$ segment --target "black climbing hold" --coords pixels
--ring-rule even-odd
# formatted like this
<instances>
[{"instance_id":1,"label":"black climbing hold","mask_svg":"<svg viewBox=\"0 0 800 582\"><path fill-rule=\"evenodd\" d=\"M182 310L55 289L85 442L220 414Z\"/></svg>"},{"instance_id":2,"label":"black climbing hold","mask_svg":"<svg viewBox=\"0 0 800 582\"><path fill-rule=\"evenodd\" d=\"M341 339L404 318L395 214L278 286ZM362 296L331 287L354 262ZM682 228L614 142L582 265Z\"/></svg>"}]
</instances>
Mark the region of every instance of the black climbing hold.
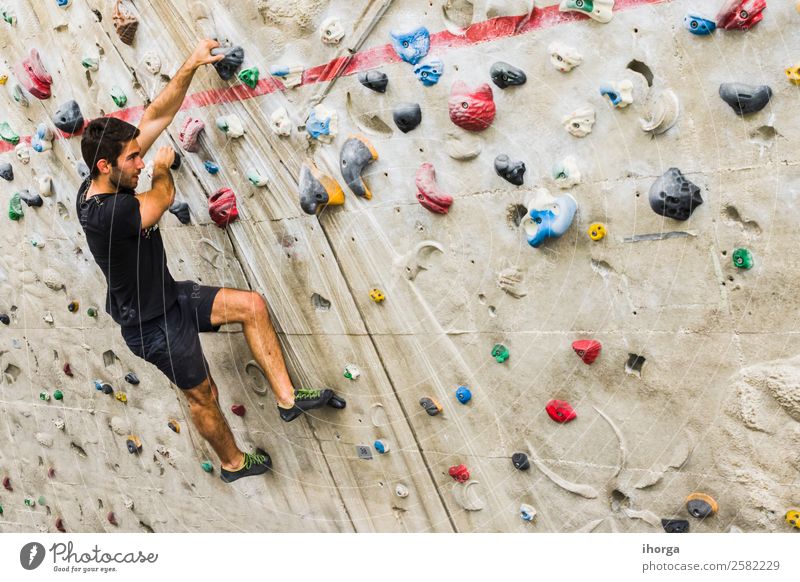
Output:
<instances>
[{"instance_id":1,"label":"black climbing hold","mask_svg":"<svg viewBox=\"0 0 800 582\"><path fill-rule=\"evenodd\" d=\"M0 162L0 177L7 181L13 181L14 177L13 168L11 164L7 162Z\"/></svg>"},{"instance_id":2,"label":"black climbing hold","mask_svg":"<svg viewBox=\"0 0 800 582\"><path fill-rule=\"evenodd\" d=\"M703 203L700 188L685 178L678 168L670 168L667 172L654 182L649 191L649 201L652 208L656 213L676 220L687 220L695 209Z\"/></svg>"},{"instance_id":3,"label":"black climbing hold","mask_svg":"<svg viewBox=\"0 0 800 582\"><path fill-rule=\"evenodd\" d=\"M362 178L362 173L367 166L379 158L375 149L367 139L360 135L349 137L343 146L340 153L340 168L342 176L352 192L361 197L368 199L372 199L372 194Z\"/></svg>"},{"instance_id":4,"label":"black climbing hold","mask_svg":"<svg viewBox=\"0 0 800 582\"><path fill-rule=\"evenodd\" d=\"M63 104L56 112L53 118L54 125L61 131L72 134L81 130L84 124L84 120L78 102L71 100Z\"/></svg>"},{"instance_id":5,"label":"black climbing hold","mask_svg":"<svg viewBox=\"0 0 800 582\"><path fill-rule=\"evenodd\" d=\"M522 185L524 181L524 174L526 170L525 162L512 160L505 154L500 154L495 158L494 165L497 174L509 182L515 185Z\"/></svg>"},{"instance_id":6,"label":"black climbing hold","mask_svg":"<svg viewBox=\"0 0 800 582\"><path fill-rule=\"evenodd\" d=\"M704 518L709 517L718 511L719 507L715 499L709 495L704 493L696 492L689 495L686 500L686 505L688 513L696 518Z\"/></svg>"},{"instance_id":7,"label":"black climbing hold","mask_svg":"<svg viewBox=\"0 0 800 582\"><path fill-rule=\"evenodd\" d=\"M218 62L214 63L215 68L220 77L224 80L230 80L241 66L244 60L244 49L240 46L232 46L224 48L216 48L211 50L211 54L214 56L221 54L226 56Z\"/></svg>"},{"instance_id":8,"label":"black climbing hold","mask_svg":"<svg viewBox=\"0 0 800 582\"><path fill-rule=\"evenodd\" d=\"M129 383L133 385L137 385L141 382L140 381L135 373L131 372L130 372L125 376L125 380Z\"/></svg>"},{"instance_id":9,"label":"black climbing hold","mask_svg":"<svg viewBox=\"0 0 800 582\"><path fill-rule=\"evenodd\" d=\"M170 167L171 170L178 170L181 166L182 161L182 157L180 155L176 150L174 160Z\"/></svg>"},{"instance_id":10,"label":"black climbing hold","mask_svg":"<svg viewBox=\"0 0 800 582\"><path fill-rule=\"evenodd\" d=\"M0 323L2 323L5 325L10 325L10 319L8 315L3 313L4 314L0 314Z\"/></svg>"},{"instance_id":11,"label":"black climbing hold","mask_svg":"<svg viewBox=\"0 0 800 582\"><path fill-rule=\"evenodd\" d=\"M527 470L531 467L527 456L523 453L514 453L512 456L512 462L515 468L519 470Z\"/></svg>"},{"instance_id":12,"label":"black climbing hold","mask_svg":"<svg viewBox=\"0 0 800 582\"><path fill-rule=\"evenodd\" d=\"M106 383L102 383L101 389L103 393L109 395L113 394L114 391L112 386Z\"/></svg>"},{"instance_id":13,"label":"black climbing hold","mask_svg":"<svg viewBox=\"0 0 800 582\"><path fill-rule=\"evenodd\" d=\"M83 161L79 161L76 166L76 169L81 179L87 179L90 175L90 170L87 164Z\"/></svg>"},{"instance_id":14,"label":"black climbing hold","mask_svg":"<svg viewBox=\"0 0 800 582\"><path fill-rule=\"evenodd\" d=\"M502 89L512 86L517 86L525 84L527 80L526 74L520 69L500 60L492 65L490 71L490 75L495 85Z\"/></svg>"},{"instance_id":15,"label":"black climbing hold","mask_svg":"<svg viewBox=\"0 0 800 582\"><path fill-rule=\"evenodd\" d=\"M140 440L137 436L133 435L129 435L126 441L126 445L129 453L134 454L138 454L142 449L142 444Z\"/></svg>"},{"instance_id":16,"label":"black climbing hold","mask_svg":"<svg viewBox=\"0 0 800 582\"><path fill-rule=\"evenodd\" d=\"M666 533L688 533L689 529L689 523L687 520L675 519L662 519L662 526Z\"/></svg>"},{"instance_id":17,"label":"black climbing hold","mask_svg":"<svg viewBox=\"0 0 800 582\"><path fill-rule=\"evenodd\" d=\"M428 397L424 397L419 400L419 404L424 408L428 415L432 416L436 416L443 410L441 405L435 399Z\"/></svg>"},{"instance_id":18,"label":"black climbing hold","mask_svg":"<svg viewBox=\"0 0 800 582\"><path fill-rule=\"evenodd\" d=\"M315 214L318 210L327 205L342 205L344 201L344 193L336 180L323 173L314 165L313 161L309 160L301 167L299 186L301 208L308 214Z\"/></svg>"},{"instance_id":19,"label":"black climbing hold","mask_svg":"<svg viewBox=\"0 0 800 582\"><path fill-rule=\"evenodd\" d=\"M385 93L389 81L388 77L384 72L375 70L368 71L359 73L358 78L359 82L364 86L374 91L381 93Z\"/></svg>"},{"instance_id":20,"label":"black climbing hold","mask_svg":"<svg viewBox=\"0 0 800 582\"><path fill-rule=\"evenodd\" d=\"M394 109L393 116L394 122L403 133L407 133L417 127L421 122L422 118L420 104L405 102L400 104Z\"/></svg>"},{"instance_id":21,"label":"black climbing hold","mask_svg":"<svg viewBox=\"0 0 800 582\"><path fill-rule=\"evenodd\" d=\"M41 197L38 193L34 193L27 189L19 192L20 198L23 201L30 207L40 207L43 205L43 201Z\"/></svg>"},{"instance_id":22,"label":"black climbing hold","mask_svg":"<svg viewBox=\"0 0 800 582\"><path fill-rule=\"evenodd\" d=\"M191 220L189 208L188 203L184 202L179 202L177 201L169 207L169 211L177 217L179 221L183 224L189 224Z\"/></svg>"},{"instance_id":23,"label":"black climbing hold","mask_svg":"<svg viewBox=\"0 0 800 582\"><path fill-rule=\"evenodd\" d=\"M719 95L737 114L742 115L754 113L763 109L771 99L772 95L772 89L766 85L757 86L739 83L722 83L719 88Z\"/></svg>"}]
</instances>

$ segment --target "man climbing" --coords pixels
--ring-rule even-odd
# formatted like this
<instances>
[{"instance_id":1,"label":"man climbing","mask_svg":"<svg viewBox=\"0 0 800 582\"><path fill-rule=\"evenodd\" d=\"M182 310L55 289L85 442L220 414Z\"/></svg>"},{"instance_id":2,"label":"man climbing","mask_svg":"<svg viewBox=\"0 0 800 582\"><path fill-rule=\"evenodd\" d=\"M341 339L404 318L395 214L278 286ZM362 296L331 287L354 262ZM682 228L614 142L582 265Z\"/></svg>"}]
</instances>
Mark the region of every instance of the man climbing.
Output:
<instances>
[{"instance_id":1,"label":"man climbing","mask_svg":"<svg viewBox=\"0 0 800 582\"><path fill-rule=\"evenodd\" d=\"M223 59L210 52L220 44L211 40L203 40L147 109L137 127L115 118L97 118L86 126L81 143L82 156L91 173L77 193L76 208L91 253L104 274L108 286L105 309L121 327L121 334L132 353L158 367L186 395L192 422L221 459L221 479L228 483L245 476L262 474L272 466L267 452L242 453L219 407L217 387L210 375L198 332L217 332L222 324L241 323L246 340L258 364L264 370L276 399L281 420L292 421L305 411L327 405L343 409L346 402L329 389L317 390L294 389L286 368L281 348L262 296L254 291L204 286L191 281L175 281L169 271L158 222L174 201L175 189L170 170L177 153L170 147L160 147L153 158L152 189L139 195L135 193L141 171L145 166L142 158L173 119L181 105L197 68Z\"/></svg>"}]
</instances>

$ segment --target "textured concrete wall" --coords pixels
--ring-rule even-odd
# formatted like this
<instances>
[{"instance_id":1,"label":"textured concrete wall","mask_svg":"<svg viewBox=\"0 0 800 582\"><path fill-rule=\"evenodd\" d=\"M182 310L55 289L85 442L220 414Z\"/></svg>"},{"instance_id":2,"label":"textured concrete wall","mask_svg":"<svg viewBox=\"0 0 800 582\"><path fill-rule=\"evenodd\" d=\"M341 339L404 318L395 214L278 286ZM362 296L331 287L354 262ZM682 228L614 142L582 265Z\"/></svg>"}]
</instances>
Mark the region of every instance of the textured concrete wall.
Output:
<instances>
[{"instance_id":1,"label":"textured concrete wall","mask_svg":"<svg viewBox=\"0 0 800 582\"><path fill-rule=\"evenodd\" d=\"M267 298L297 384L331 386L347 398L348 407L284 425L237 325L202 339L225 411L235 402L247 405L245 418L226 413L241 446L263 445L273 456L274 474L227 486L199 466L214 453L191 426L182 397L156 369L132 355L102 307L105 286L74 215L79 138L62 139L24 165L7 146L0 159L13 162L14 182L0 181L4 209L14 193L52 175L54 194L0 231L0 312L10 315L10 326L0 326L0 471L14 490L0 489L0 531L54 531L58 516L68 531L661 531L660 518L688 518L693 531L787 531L782 514L798 501L800 372L794 349L796 309L792 283L800 268L794 253L798 192L797 88L786 81L783 68L800 63L799 16L789 2L771 2L762 23L747 33L720 31L706 38L691 36L681 25L690 1L620 0L608 25L556 11L551 2L538 3L533 20L519 22L527 2L422 2L311 0L207 1L212 25L192 1L125 3L141 20L133 47L118 42L107 1L76 0L65 10L51 2L7 1L18 17L13 27L0 21L1 65L9 70L35 46L54 78L52 98L22 107L12 100L13 72L4 89L2 115L25 139L67 99L77 99L87 119L112 113L133 121L209 28L245 48L245 67L258 66L262 80L256 90L220 80L212 68L198 72L184 108L159 143L175 145L184 116L202 117L206 124L199 154L187 154L175 175L179 198L191 205L192 225L182 225L169 213L160 222L174 278L258 290ZM512 218L538 187L561 196L550 169L568 154L576 157L584 180L570 191L578 203L578 213L565 236L532 249ZM504 60L526 71L527 84L493 92L498 114L490 129L471 136L448 120L447 101L453 81L490 82L489 66ZM704 202L686 223L660 217L648 205L649 186L670 167L678 167L701 189ZM422 24L434 35L430 54L446 63L440 83L425 88L388 45L390 30ZM310 157L344 185L347 204L310 217L300 210L296 185L303 160ZM339 149L351 132L367 134L381 158L364 173L374 198L358 199L346 188L338 170ZM775 95L763 112L741 119L716 94L726 81L769 84ZM639 129L648 96L670 88L679 96L681 113L676 127L655 138ZM416 201L415 172L424 161L435 165L440 186L456 199L447 215L432 214ZM308 111L319 101L339 114L339 136L329 146L309 139L303 127ZM224 185L236 191L241 219L222 231L208 217L206 197ZM589 137L573 138L561 125L561 117L589 103L598 119ZM702 521L689 518L682 501L691 491L706 491L721 504L718 515ZM631 79L636 102L616 111L598 93L601 83ZM420 102L424 118L418 129L403 135L392 122L392 109L402 101ZM548 46L557 40L579 49L585 62L568 74L550 64ZM494 173L493 159L502 152L527 164L524 186L514 187ZM285 90L268 78L271 64L305 65L304 85ZM358 83L356 72L378 67L390 77L386 94L373 93ZM579 418L565 425L551 421L543 407L552 398L570 401ZM339 16L347 33L339 45L324 45L317 30L327 16ZM599 360L587 367L570 349L576 339L596 339L604 345ZM233 113L245 120L245 137L231 140L213 126L216 117ZM269 115L283 105L295 125L291 137L280 138L269 129ZM498 274L512 266L522 273L519 298L497 286ZM462 162L447 155L459 138L481 147L480 156ZM391 443L391 453L360 460L356 448L381 438ZM753 270L736 270L730 256L736 247L748 247L756 257ZM93 388L96 377L127 393L127 405ZM445 412L430 418L417 403L423 395L438 398ZM465 485L453 482L447 467L464 463L473 475ZM676 231L688 236L627 243L630 236ZM534 461L529 472L516 471L508 458L523 451ZM271 179L266 189L253 187L244 174L253 167ZM132 432L142 438L142 455L128 455L124 437ZM606 224L606 239L594 243L585 232L593 221ZM496 343L508 345L511 359L499 365L489 354ZM161 57L162 71L155 76L143 65L149 51ZM631 353L646 358L640 375L625 372ZM108 96L115 84L130 98L123 111ZM474 399L464 406L453 395L458 385L469 385ZM518 518L521 502L539 511L533 524ZM99 71L85 72L80 58L99 55ZM338 77L331 64L352 53L357 54ZM363 372L355 382L341 377L350 362ZM38 394L58 389L65 399L41 401ZM380 305L368 297L375 286L388 296ZM222 169L212 177L202 166L210 158ZM439 243L440 250L414 250L424 240ZM181 420L180 435L166 428L169 417ZM123 381L130 370L142 380L137 387ZM102 308L96 320L85 315L90 304ZM398 483L410 490L407 498L394 494ZM66 310L72 299L81 302L78 314ZM717 1L701 6L713 16ZM507 17L481 26L487 16ZM321 309L315 293L331 303Z\"/></svg>"}]
</instances>

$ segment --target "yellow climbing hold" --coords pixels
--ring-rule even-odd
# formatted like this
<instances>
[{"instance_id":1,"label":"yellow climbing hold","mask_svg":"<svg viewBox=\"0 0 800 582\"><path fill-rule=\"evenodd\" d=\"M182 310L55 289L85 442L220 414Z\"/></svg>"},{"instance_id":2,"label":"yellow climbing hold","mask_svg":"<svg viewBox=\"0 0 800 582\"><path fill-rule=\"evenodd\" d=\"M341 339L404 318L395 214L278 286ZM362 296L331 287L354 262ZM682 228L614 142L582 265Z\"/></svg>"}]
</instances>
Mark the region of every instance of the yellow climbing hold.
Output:
<instances>
[{"instance_id":1,"label":"yellow climbing hold","mask_svg":"<svg viewBox=\"0 0 800 582\"><path fill-rule=\"evenodd\" d=\"M595 223L591 224L587 232L590 238L594 241L598 241L602 239L606 235L606 231L605 226L601 223Z\"/></svg>"},{"instance_id":2,"label":"yellow climbing hold","mask_svg":"<svg viewBox=\"0 0 800 582\"><path fill-rule=\"evenodd\" d=\"M385 300L385 296L381 290L376 288L372 288L369 295L372 300L377 303L383 302Z\"/></svg>"},{"instance_id":3,"label":"yellow climbing hold","mask_svg":"<svg viewBox=\"0 0 800 582\"><path fill-rule=\"evenodd\" d=\"M115 398L119 401L123 403L127 403L127 396L125 392L123 392L119 391L115 393Z\"/></svg>"},{"instance_id":4,"label":"yellow climbing hold","mask_svg":"<svg viewBox=\"0 0 800 582\"><path fill-rule=\"evenodd\" d=\"M787 512L785 516L786 522L796 528L800 529L800 509L796 508L790 508Z\"/></svg>"}]
</instances>

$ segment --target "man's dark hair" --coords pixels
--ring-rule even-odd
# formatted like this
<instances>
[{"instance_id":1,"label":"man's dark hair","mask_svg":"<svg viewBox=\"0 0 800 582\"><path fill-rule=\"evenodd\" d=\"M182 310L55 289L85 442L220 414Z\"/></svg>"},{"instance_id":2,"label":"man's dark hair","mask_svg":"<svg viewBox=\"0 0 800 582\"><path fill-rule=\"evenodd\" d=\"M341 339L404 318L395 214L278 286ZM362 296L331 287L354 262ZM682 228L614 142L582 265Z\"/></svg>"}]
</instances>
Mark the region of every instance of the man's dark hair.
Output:
<instances>
[{"instance_id":1,"label":"man's dark hair","mask_svg":"<svg viewBox=\"0 0 800 582\"><path fill-rule=\"evenodd\" d=\"M111 117L102 117L91 121L84 130L81 142L81 150L84 161L90 169L90 176L93 180L98 177L100 173L96 163L102 159L108 160L111 165L115 167L117 159L121 154L126 143L137 137L140 133L138 128L122 120Z\"/></svg>"}]
</instances>

